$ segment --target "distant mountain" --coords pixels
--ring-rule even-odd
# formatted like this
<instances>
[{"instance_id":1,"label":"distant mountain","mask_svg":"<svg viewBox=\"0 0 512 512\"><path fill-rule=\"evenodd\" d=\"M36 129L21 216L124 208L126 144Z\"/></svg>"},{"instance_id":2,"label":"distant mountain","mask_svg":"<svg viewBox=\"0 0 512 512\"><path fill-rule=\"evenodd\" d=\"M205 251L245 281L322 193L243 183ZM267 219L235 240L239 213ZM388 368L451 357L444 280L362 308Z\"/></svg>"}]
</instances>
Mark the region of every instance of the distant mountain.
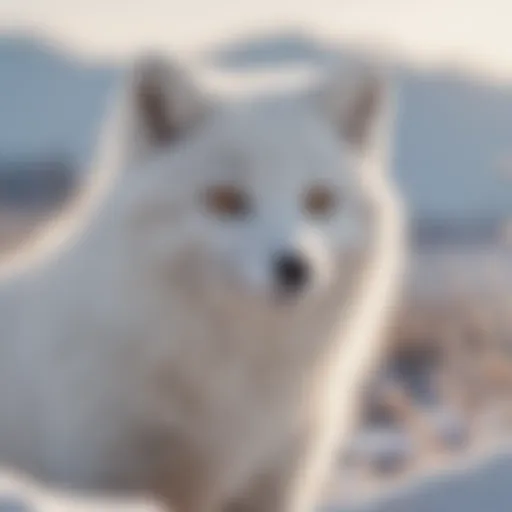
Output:
<instances>
[{"instance_id":1,"label":"distant mountain","mask_svg":"<svg viewBox=\"0 0 512 512\"><path fill-rule=\"evenodd\" d=\"M449 73L427 74L415 73L402 69L399 74L400 82L400 109L397 126L396 168L399 180L415 213L421 217L487 219L512 215L512 176L506 179L502 163L512 152L512 87L498 87Z\"/></svg>"},{"instance_id":2,"label":"distant mountain","mask_svg":"<svg viewBox=\"0 0 512 512\"><path fill-rule=\"evenodd\" d=\"M471 77L444 70L424 73L399 65L397 70L400 92L400 105L397 126L396 173L414 216L438 222L443 219L486 220L512 216L512 177L504 179L507 162L512 172L512 85L499 87ZM90 155L96 131L106 104L107 93L117 83L120 67L86 62L48 43L18 35L7 35L0 39L0 160L26 159L26 155L67 154L74 160L73 165L82 168ZM300 32L287 31L263 36L250 37L219 46L205 56L209 64L232 73L248 73L262 69L286 70L296 65L322 65L341 55L351 55L353 50L324 45Z\"/></svg>"},{"instance_id":3,"label":"distant mountain","mask_svg":"<svg viewBox=\"0 0 512 512\"><path fill-rule=\"evenodd\" d=\"M78 166L85 164L91 152L93 136L105 107L106 94L116 82L118 71L115 67L89 63L48 42L19 34L0 37L0 162L34 157L65 153L71 157Z\"/></svg>"},{"instance_id":4,"label":"distant mountain","mask_svg":"<svg viewBox=\"0 0 512 512\"><path fill-rule=\"evenodd\" d=\"M206 59L217 67L241 72L254 70L255 68L278 69L295 65L322 65L330 60L339 56L339 51L333 47L329 47L316 41L300 31L291 30L272 33L263 36L259 35L249 36L243 39L221 45L206 55Z\"/></svg>"}]
</instances>

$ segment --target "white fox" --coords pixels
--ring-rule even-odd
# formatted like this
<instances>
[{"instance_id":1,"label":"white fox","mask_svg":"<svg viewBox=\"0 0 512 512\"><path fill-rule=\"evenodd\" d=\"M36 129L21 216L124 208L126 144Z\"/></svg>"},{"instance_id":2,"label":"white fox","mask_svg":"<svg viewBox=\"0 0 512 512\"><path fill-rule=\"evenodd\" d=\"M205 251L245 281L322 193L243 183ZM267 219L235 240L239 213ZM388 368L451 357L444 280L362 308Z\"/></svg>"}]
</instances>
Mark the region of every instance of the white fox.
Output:
<instances>
[{"instance_id":1,"label":"white fox","mask_svg":"<svg viewBox=\"0 0 512 512\"><path fill-rule=\"evenodd\" d=\"M82 489L150 491L176 512L310 512L318 504L338 446L347 436L355 418L362 384L382 350L381 335L399 292L403 263L403 212L388 169L391 112L387 81L375 66L350 63L311 91L230 103L218 102L195 87L181 67L158 55L141 57L132 70L107 139L113 143L101 187L96 187L96 205L65 247L26 271L4 276L0 288L0 460L45 480Z\"/></svg>"}]
</instances>

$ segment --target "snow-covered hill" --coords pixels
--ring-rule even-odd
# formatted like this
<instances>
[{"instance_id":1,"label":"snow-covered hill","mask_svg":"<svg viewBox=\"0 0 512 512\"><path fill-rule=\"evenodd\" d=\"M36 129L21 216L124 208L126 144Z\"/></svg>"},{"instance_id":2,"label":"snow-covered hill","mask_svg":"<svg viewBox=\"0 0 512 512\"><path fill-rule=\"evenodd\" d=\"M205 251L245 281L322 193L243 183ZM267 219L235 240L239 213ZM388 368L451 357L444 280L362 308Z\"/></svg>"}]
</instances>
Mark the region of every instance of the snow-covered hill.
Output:
<instances>
[{"instance_id":1,"label":"snow-covered hill","mask_svg":"<svg viewBox=\"0 0 512 512\"><path fill-rule=\"evenodd\" d=\"M67 155L77 164L85 163L91 152L98 126L110 91L115 82L116 69L109 66L87 62L65 52L49 42L30 38L22 34L0 37L0 162L19 159L24 160L51 155Z\"/></svg>"}]
</instances>

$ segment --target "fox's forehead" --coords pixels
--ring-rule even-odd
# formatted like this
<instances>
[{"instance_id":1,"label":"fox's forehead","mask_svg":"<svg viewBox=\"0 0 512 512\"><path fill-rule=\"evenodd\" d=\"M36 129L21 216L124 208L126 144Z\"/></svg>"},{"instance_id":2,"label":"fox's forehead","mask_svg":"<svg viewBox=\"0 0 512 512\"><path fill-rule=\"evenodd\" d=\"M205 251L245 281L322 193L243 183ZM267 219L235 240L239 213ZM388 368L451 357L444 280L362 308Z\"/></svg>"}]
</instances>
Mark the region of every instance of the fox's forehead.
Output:
<instances>
[{"instance_id":1,"label":"fox's forehead","mask_svg":"<svg viewBox=\"0 0 512 512\"><path fill-rule=\"evenodd\" d=\"M241 181L255 184L259 181L276 183L282 181L293 183L315 180L336 184L349 183L354 179L350 156L332 128L311 108L302 102L290 100L284 101L262 100L248 104L231 105L216 112L204 128L200 143L202 147L201 153L207 164L202 172L215 180L226 180Z\"/></svg>"}]
</instances>

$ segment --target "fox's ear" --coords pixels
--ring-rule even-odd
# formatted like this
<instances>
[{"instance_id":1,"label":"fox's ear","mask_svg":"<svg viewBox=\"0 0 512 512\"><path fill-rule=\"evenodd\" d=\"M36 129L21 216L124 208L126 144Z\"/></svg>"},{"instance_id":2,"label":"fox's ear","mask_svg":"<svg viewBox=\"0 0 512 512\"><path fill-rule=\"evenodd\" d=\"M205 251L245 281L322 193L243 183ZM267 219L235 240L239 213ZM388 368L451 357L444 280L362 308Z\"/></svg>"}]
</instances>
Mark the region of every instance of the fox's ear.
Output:
<instances>
[{"instance_id":1,"label":"fox's ear","mask_svg":"<svg viewBox=\"0 0 512 512\"><path fill-rule=\"evenodd\" d=\"M384 142L380 139L383 134L384 126L389 120L391 103L390 86L390 79L384 68L374 64L351 61L338 66L332 72L318 94L322 110L344 141L359 151L364 151Z\"/></svg>"},{"instance_id":2,"label":"fox's ear","mask_svg":"<svg viewBox=\"0 0 512 512\"><path fill-rule=\"evenodd\" d=\"M153 53L138 57L129 73L125 99L129 117L126 121L128 134L126 151L132 155L131 160L140 158L149 152L157 148L174 142L185 135L205 114L207 110L207 100L200 92L187 73L176 63L161 55Z\"/></svg>"}]
</instances>

